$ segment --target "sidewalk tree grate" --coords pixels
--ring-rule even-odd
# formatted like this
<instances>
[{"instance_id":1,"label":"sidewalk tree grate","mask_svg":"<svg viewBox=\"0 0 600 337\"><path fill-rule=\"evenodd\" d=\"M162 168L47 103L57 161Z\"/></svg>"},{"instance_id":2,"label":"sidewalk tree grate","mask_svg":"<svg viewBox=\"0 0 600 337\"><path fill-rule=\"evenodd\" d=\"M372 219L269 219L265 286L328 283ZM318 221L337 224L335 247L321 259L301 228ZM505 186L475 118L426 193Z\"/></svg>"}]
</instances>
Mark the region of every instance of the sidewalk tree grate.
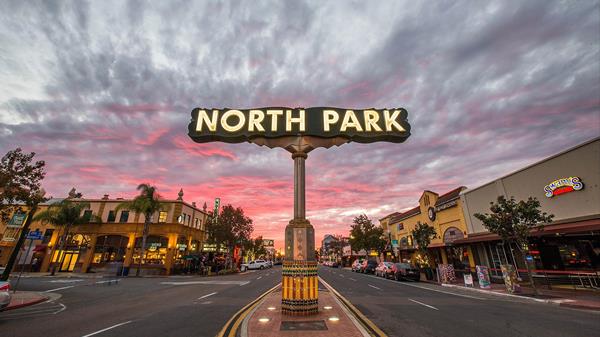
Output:
<instances>
[{"instance_id":1,"label":"sidewalk tree grate","mask_svg":"<svg viewBox=\"0 0 600 337\"><path fill-rule=\"evenodd\" d=\"M327 326L324 320L315 320L311 321L281 321L280 331L309 331L324 330L328 330Z\"/></svg>"}]
</instances>

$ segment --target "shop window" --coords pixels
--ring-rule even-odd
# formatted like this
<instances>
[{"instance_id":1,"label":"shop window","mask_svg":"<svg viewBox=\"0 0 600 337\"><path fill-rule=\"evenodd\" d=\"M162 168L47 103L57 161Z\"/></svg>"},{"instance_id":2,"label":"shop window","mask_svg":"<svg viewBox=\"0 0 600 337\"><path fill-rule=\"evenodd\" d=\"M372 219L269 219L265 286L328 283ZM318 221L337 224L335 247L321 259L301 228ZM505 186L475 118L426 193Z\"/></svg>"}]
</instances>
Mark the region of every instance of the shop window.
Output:
<instances>
[{"instance_id":1,"label":"shop window","mask_svg":"<svg viewBox=\"0 0 600 337\"><path fill-rule=\"evenodd\" d=\"M112 211L109 211L107 219L107 222L111 223L115 222L116 218L116 211L114 210L110 210Z\"/></svg>"},{"instance_id":2,"label":"shop window","mask_svg":"<svg viewBox=\"0 0 600 337\"><path fill-rule=\"evenodd\" d=\"M124 223L128 222L129 212L130 211L122 211L121 213L119 222Z\"/></svg>"},{"instance_id":3,"label":"shop window","mask_svg":"<svg viewBox=\"0 0 600 337\"><path fill-rule=\"evenodd\" d=\"M165 223L167 222L167 218L168 212L164 211L160 211L159 214L159 223Z\"/></svg>"}]
</instances>

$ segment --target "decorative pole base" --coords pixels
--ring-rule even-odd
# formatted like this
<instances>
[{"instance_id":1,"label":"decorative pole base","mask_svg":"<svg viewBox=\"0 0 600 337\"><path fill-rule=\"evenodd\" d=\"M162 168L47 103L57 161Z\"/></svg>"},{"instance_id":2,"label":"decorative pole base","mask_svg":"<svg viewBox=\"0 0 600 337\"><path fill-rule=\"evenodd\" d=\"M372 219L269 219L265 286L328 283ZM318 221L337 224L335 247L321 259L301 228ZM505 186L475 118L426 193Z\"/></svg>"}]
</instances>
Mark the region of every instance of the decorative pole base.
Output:
<instances>
[{"instance_id":1,"label":"decorative pole base","mask_svg":"<svg viewBox=\"0 0 600 337\"><path fill-rule=\"evenodd\" d=\"M300 219L296 219L289 222L285 232L286 254L286 258L283 262L282 271L282 313L288 315L301 316L318 314L318 290L317 261L315 260L314 243L314 229L308 220Z\"/></svg>"}]
</instances>

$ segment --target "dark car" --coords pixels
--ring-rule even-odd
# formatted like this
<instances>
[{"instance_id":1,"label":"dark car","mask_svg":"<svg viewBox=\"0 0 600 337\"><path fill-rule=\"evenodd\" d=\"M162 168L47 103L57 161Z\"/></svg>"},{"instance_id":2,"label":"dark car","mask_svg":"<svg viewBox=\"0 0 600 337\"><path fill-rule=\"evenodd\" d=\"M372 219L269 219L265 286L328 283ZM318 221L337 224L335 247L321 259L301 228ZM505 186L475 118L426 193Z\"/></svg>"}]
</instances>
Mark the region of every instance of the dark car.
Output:
<instances>
[{"instance_id":1,"label":"dark car","mask_svg":"<svg viewBox=\"0 0 600 337\"><path fill-rule=\"evenodd\" d=\"M418 267L411 265L407 263L395 263L392 267L393 278L398 281L403 279L405 280L420 281L420 270Z\"/></svg>"},{"instance_id":2,"label":"dark car","mask_svg":"<svg viewBox=\"0 0 600 337\"><path fill-rule=\"evenodd\" d=\"M368 260L364 261L361 267L361 272L367 274L374 274L376 269L378 265L378 262L373 260Z\"/></svg>"}]
</instances>

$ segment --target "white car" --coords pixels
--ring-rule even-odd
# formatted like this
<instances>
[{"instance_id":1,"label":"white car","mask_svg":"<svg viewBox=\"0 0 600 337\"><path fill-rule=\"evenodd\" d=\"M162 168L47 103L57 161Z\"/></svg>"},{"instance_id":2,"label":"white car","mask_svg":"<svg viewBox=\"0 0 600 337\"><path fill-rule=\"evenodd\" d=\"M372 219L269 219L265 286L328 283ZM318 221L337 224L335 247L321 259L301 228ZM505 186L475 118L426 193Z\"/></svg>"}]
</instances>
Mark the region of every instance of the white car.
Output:
<instances>
[{"instance_id":1,"label":"white car","mask_svg":"<svg viewBox=\"0 0 600 337\"><path fill-rule=\"evenodd\" d=\"M0 281L0 311L4 309L9 305L11 301L10 286L9 282Z\"/></svg>"},{"instance_id":2,"label":"white car","mask_svg":"<svg viewBox=\"0 0 600 337\"><path fill-rule=\"evenodd\" d=\"M241 271L250 270L260 269L264 269L269 268L269 265L267 261L263 260L253 260L255 261L250 261L246 264L242 264L241 267Z\"/></svg>"}]
</instances>

